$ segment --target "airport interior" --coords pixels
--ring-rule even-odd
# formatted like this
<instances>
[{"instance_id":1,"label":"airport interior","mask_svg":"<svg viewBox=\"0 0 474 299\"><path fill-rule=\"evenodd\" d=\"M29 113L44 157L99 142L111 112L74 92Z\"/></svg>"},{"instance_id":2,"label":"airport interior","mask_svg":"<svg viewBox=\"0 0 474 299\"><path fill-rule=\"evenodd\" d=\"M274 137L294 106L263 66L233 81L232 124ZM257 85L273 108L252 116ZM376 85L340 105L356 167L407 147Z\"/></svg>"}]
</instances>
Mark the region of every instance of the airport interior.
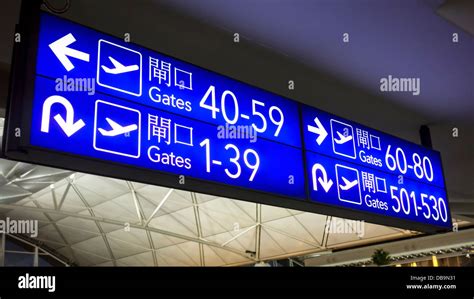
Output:
<instances>
[{"instance_id":1,"label":"airport interior","mask_svg":"<svg viewBox=\"0 0 474 299\"><path fill-rule=\"evenodd\" d=\"M474 2L458 0L377 1L235 0L163 0L113 1L112 10L110 1L75 0L47 0L41 10L117 38L128 37L132 43L300 103L305 104L418 145L422 144L421 128L428 128L429 142L441 155L446 192L452 225L443 231L429 232L405 225L356 217L316 210L310 211L270 204L271 200L260 201L258 193L250 200L217 195L203 187L200 192L147 182L143 180L111 175L98 175L100 168L90 171L77 171L68 165L62 167L12 159L7 155L0 159L0 217L5 223L22 220L37 220L37 231L29 234L3 231L0 235L0 266L68 267L73 266L121 267L132 266L163 267L174 266L309 267L376 267L373 255L379 248L390 254L390 260L383 265L393 267L472 267L474 256L474 62ZM0 134L7 134L9 92L11 83L14 39L22 5L21 0L2 1L0 19ZM380 81L403 77L420 79L418 88L411 91L385 90ZM70 59L76 67L82 63L80 59ZM281 164L291 156L280 156ZM80 45L80 39L69 47Z\"/></svg>"}]
</instances>

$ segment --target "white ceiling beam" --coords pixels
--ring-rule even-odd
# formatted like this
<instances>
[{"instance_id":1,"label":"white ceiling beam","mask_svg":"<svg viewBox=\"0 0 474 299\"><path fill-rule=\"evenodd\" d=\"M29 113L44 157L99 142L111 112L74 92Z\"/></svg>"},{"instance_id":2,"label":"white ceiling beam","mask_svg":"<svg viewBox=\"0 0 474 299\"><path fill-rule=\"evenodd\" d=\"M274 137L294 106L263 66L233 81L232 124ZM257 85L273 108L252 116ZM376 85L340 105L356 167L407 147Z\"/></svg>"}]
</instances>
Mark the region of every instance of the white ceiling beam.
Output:
<instances>
[{"instance_id":1,"label":"white ceiling beam","mask_svg":"<svg viewBox=\"0 0 474 299\"><path fill-rule=\"evenodd\" d=\"M38 208L26 206L17 205L13 204L0 204L0 208L9 209L17 209L25 211L41 212L51 214L61 215L76 218L85 219L89 220L96 221L123 226L123 222L118 220L100 217L81 214L72 212L68 212L63 210L57 210L45 208ZM236 249L229 247L224 247L219 244L210 241L180 234L157 228L148 226L146 227L142 225L130 223L130 227L139 229L148 230L157 233L197 243L201 242L206 245L223 249L241 256L251 260L256 260L245 253Z\"/></svg>"},{"instance_id":2,"label":"white ceiling beam","mask_svg":"<svg viewBox=\"0 0 474 299\"><path fill-rule=\"evenodd\" d=\"M144 224L145 227L148 226L148 225L153 218L156 214L161 208L168 199L173 191L175 190L173 189L169 189L169 190L167 193L156 207L155 209L149 217Z\"/></svg>"}]
</instances>

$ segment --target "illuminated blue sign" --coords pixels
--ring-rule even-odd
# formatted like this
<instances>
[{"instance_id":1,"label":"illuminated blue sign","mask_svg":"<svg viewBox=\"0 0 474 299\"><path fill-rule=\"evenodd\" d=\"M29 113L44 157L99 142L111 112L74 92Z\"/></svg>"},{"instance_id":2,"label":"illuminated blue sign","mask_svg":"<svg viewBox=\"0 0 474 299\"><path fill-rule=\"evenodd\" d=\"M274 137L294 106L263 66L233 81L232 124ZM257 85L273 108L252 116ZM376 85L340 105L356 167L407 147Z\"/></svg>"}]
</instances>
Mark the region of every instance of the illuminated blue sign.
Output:
<instances>
[{"instance_id":1,"label":"illuminated blue sign","mask_svg":"<svg viewBox=\"0 0 474 299\"><path fill-rule=\"evenodd\" d=\"M31 145L77 155L207 180L301 199L305 199L304 175L298 112L298 105L291 101L165 56L94 31L47 14L42 14L41 20L35 91L30 137ZM94 85L96 89L77 92L81 87Z\"/></svg>"},{"instance_id":2,"label":"illuminated blue sign","mask_svg":"<svg viewBox=\"0 0 474 299\"><path fill-rule=\"evenodd\" d=\"M307 164L306 169L310 182L309 187L311 200L341 207L441 226L449 227L451 223L439 153L335 116L311 107L304 106L302 113Z\"/></svg>"},{"instance_id":3,"label":"illuminated blue sign","mask_svg":"<svg viewBox=\"0 0 474 299\"><path fill-rule=\"evenodd\" d=\"M129 101L217 125L245 125L253 128L260 137L301 148L301 143L298 110L297 103L276 95L178 60L101 33L47 14L42 14L40 28L36 73L51 78L94 78L97 92L104 93Z\"/></svg>"},{"instance_id":4,"label":"illuminated blue sign","mask_svg":"<svg viewBox=\"0 0 474 299\"><path fill-rule=\"evenodd\" d=\"M190 64L45 13L41 13L35 64L34 89L22 98L26 108L27 137L19 154L21 159L68 168L109 175L117 168L125 171L115 176L133 180L138 172L141 181L150 182L145 176L158 176L154 183L170 175L189 177L199 183L187 189L293 208L408 227L405 222L425 227L450 228L451 222L439 153L287 99ZM89 169L104 162L110 170ZM31 158L34 151L53 156ZM168 181L164 185L182 188L176 183ZM62 157L60 162L52 163L55 157ZM203 185L220 190L206 190ZM6 153L12 143L9 138ZM26 89L32 84L24 81ZM88 166L79 165L85 160Z\"/></svg>"}]
</instances>

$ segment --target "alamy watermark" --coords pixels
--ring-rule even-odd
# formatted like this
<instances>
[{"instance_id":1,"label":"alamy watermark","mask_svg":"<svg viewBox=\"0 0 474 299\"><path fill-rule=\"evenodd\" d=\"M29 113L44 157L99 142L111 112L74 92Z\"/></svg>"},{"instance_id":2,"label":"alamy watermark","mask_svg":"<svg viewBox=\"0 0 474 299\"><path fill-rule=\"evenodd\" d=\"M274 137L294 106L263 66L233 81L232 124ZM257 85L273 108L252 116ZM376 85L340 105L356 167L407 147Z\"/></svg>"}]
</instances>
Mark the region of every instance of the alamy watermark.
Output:
<instances>
[{"instance_id":1,"label":"alamy watermark","mask_svg":"<svg viewBox=\"0 0 474 299\"><path fill-rule=\"evenodd\" d=\"M227 123L225 125L221 125L217 127L217 139L246 139L253 143L257 141L257 132L252 126L246 125L231 125Z\"/></svg>"},{"instance_id":2,"label":"alamy watermark","mask_svg":"<svg viewBox=\"0 0 474 299\"><path fill-rule=\"evenodd\" d=\"M356 234L361 239L365 234L365 221L351 220L336 218L331 218L326 221L325 232L327 235L328 233L335 234Z\"/></svg>"},{"instance_id":3,"label":"alamy watermark","mask_svg":"<svg viewBox=\"0 0 474 299\"><path fill-rule=\"evenodd\" d=\"M49 292L55 292L56 289L55 284L56 281L55 276L45 275L41 276L33 275L28 274L30 273L25 273L25 274L18 277L18 288L21 289L45 289Z\"/></svg>"},{"instance_id":4,"label":"alamy watermark","mask_svg":"<svg viewBox=\"0 0 474 299\"><path fill-rule=\"evenodd\" d=\"M21 220L11 219L8 217L5 219L0 219L0 233L11 234L21 234L28 235L33 238L38 237L38 220Z\"/></svg>"},{"instance_id":5,"label":"alamy watermark","mask_svg":"<svg viewBox=\"0 0 474 299\"><path fill-rule=\"evenodd\" d=\"M380 79L380 91L385 92L410 92L416 96L420 94L421 90L420 82L420 78L402 78L392 77L392 75L388 75L388 77L384 77Z\"/></svg>"},{"instance_id":6,"label":"alamy watermark","mask_svg":"<svg viewBox=\"0 0 474 299\"><path fill-rule=\"evenodd\" d=\"M87 92L88 95L95 95L95 87L96 83L95 78L70 78L65 75L61 78L56 78L55 83L56 83L55 90L58 92L70 91L71 92Z\"/></svg>"}]
</instances>

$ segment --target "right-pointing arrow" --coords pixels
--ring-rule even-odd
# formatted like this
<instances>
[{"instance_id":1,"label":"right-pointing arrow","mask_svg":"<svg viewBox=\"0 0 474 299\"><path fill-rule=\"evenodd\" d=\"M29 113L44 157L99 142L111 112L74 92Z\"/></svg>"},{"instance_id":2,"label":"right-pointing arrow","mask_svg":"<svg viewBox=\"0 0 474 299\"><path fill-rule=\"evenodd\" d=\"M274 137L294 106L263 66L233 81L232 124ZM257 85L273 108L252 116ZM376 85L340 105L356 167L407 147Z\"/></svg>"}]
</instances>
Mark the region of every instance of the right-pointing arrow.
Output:
<instances>
[{"instance_id":1,"label":"right-pointing arrow","mask_svg":"<svg viewBox=\"0 0 474 299\"><path fill-rule=\"evenodd\" d=\"M89 54L67 47L76 41L73 35L70 33L50 44L49 45L50 48L61 63L67 71L74 69L74 65L73 65L68 57L72 57L81 60L89 62Z\"/></svg>"},{"instance_id":2,"label":"right-pointing arrow","mask_svg":"<svg viewBox=\"0 0 474 299\"><path fill-rule=\"evenodd\" d=\"M316 141L320 146L323 141L324 141L328 134L328 132L327 132L318 118L319 117L315 117L314 121L317 127L309 125L307 127L308 131L319 135Z\"/></svg>"}]
</instances>

